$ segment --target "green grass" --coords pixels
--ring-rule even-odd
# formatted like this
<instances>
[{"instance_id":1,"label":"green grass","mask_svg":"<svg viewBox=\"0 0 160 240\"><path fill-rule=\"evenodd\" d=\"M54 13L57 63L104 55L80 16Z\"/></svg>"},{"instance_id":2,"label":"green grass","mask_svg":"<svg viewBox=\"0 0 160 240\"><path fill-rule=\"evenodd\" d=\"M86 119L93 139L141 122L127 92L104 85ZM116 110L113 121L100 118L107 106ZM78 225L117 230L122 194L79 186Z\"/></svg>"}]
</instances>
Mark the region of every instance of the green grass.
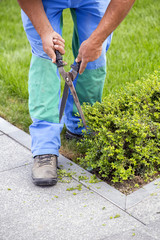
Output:
<instances>
[{"instance_id":1,"label":"green grass","mask_svg":"<svg viewBox=\"0 0 160 240\"><path fill-rule=\"evenodd\" d=\"M28 127L31 123L31 120L29 116L28 107L28 103L27 99L23 99L13 95L11 95L7 88L3 85L2 81L0 79L0 116L6 119L13 124L22 129L26 132L28 132Z\"/></svg>"},{"instance_id":2,"label":"green grass","mask_svg":"<svg viewBox=\"0 0 160 240\"><path fill-rule=\"evenodd\" d=\"M159 38L160 30L160 2L157 0L153 1L149 0L143 1L137 0L131 11L122 23L116 30L114 33L112 42L111 47L107 54L108 72L105 84L104 91L104 96L118 89L127 82L133 82L140 79L147 74L151 73L155 70L160 66L160 53L159 49L160 43L160 36Z\"/></svg>"},{"instance_id":3,"label":"green grass","mask_svg":"<svg viewBox=\"0 0 160 240\"><path fill-rule=\"evenodd\" d=\"M104 88L103 96L107 96L109 92L114 94L115 89L118 89L127 82L132 82L143 77L147 73L151 73L160 66L160 50L159 52L160 40L159 36L160 30L160 1L156 0L154 2L150 0L143 1L137 0L132 10L123 22L114 33L112 43L107 55L107 75ZM12 123L28 132L28 126L31 122L28 111L28 105L27 101L28 97L28 73L31 55L31 50L22 25L20 13L20 9L16 0L0 0L0 27L1 31L0 38L0 109L0 115ZM64 10L64 27L63 34L66 44L65 48L66 52L64 59L69 64L66 68L68 71L70 65L73 61L71 46L72 32L73 24L69 10ZM62 89L64 84L62 81Z\"/></svg>"}]
</instances>

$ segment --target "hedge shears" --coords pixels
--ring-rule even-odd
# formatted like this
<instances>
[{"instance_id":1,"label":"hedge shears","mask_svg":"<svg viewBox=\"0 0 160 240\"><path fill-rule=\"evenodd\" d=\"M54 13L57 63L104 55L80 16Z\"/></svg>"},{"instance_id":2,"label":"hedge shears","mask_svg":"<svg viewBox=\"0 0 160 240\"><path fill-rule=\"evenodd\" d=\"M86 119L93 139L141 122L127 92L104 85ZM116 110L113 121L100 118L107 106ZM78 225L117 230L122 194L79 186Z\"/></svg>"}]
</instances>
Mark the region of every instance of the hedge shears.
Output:
<instances>
[{"instance_id":1,"label":"hedge shears","mask_svg":"<svg viewBox=\"0 0 160 240\"><path fill-rule=\"evenodd\" d=\"M78 74L81 62L76 63L76 65L72 64L71 66L71 70L70 72L66 72L64 69L65 63L64 65L63 59L61 53L57 50L55 51L56 55L56 64L58 68L59 72L64 80L65 80L65 84L63 93L62 98L60 109L59 118L59 120L60 122L63 115L66 104L67 98L68 98L69 88L71 92L75 103L81 118L84 126L87 131L87 127L82 109L81 108L80 104L75 88L73 84L73 82L77 75Z\"/></svg>"}]
</instances>

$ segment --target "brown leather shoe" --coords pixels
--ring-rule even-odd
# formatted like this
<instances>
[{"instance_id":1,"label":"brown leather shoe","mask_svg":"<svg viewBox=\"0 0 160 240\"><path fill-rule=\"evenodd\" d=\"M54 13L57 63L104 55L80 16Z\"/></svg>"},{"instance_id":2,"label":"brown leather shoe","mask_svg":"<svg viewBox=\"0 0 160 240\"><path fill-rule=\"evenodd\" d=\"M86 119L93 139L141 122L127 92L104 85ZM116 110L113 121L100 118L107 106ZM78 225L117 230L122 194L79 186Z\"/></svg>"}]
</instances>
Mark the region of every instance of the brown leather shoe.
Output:
<instances>
[{"instance_id":1,"label":"brown leather shoe","mask_svg":"<svg viewBox=\"0 0 160 240\"><path fill-rule=\"evenodd\" d=\"M83 137L83 136L84 135L80 134L81 135L75 134L71 132L67 129L65 134L65 138L68 140L72 140L75 139L77 141L81 140Z\"/></svg>"},{"instance_id":2,"label":"brown leather shoe","mask_svg":"<svg viewBox=\"0 0 160 240\"><path fill-rule=\"evenodd\" d=\"M34 184L41 186L51 186L56 184L57 182L57 167L58 163L57 156L55 155L50 154L47 154L43 155L38 155L34 157L34 164L32 170L32 179Z\"/></svg>"}]
</instances>

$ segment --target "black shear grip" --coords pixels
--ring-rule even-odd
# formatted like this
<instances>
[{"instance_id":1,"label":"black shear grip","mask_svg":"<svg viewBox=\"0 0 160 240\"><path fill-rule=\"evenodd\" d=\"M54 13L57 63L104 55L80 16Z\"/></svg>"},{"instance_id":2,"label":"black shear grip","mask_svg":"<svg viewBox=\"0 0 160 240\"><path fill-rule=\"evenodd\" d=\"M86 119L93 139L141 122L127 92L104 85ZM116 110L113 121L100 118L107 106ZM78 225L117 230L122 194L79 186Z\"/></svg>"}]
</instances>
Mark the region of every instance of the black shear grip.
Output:
<instances>
[{"instance_id":1,"label":"black shear grip","mask_svg":"<svg viewBox=\"0 0 160 240\"><path fill-rule=\"evenodd\" d=\"M70 67L75 71L78 73L80 68L81 62L80 60L80 62L76 62L76 65L74 64L73 63Z\"/></svg>"},{"instance_id":2,"label":"black shear grip","mask_svg":"<svg viewBox=\"0 0 160 240\"><path fill-rule=\"evenodd\" d=\"M66 64L63 63L63 59L61 53L57 50L55 50L56 58L56 63L58 68L61 67L62 67Z\"/></svg>"}]
</instances>

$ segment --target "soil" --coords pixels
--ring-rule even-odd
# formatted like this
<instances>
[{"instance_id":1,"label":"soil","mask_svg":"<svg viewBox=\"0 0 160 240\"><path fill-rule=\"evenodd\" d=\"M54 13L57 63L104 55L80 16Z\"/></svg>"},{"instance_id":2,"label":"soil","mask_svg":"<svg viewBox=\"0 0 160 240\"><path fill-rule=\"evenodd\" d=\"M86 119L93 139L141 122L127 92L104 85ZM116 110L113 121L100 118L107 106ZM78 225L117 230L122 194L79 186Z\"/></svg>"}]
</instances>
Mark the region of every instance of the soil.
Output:
<instances>
[{"instance_id":1,"label":"soil","mask_svg":"<svg viewBox=\"0 0 160 240\"><path fill-rule=\"evenodd\" d=\"M108 184L114 187L121 192L126 195L128 195L135 191L144 186L148 183L154 180L155 180L160 177L160 172L159 172L154 175L150 177L146 180L143 178L139 176L135 176L133 179L124 181L122 182L114 183L108 179L100 177L98 173L94 172L92 173L96 175L96 176ZM60 149L60 153L64 156L72 161L76 158L75 153L74 153L70 150L65 148L62 146Z\"/></svg>"},{"instance_id":2,"label":"soil","mask_svg":"<svg viewBox=\"0 0 160 240\"><path fill-rule=\"evenodd\" d=\"M114 187L121 192L126 195L128 195L137 190L140 188L141 188L152 181L155 180L160 177L160 172L150 177L146 180L143 178L139 176L135 176L133 179L124 181L122 182L114 183L106 179L103 179L101 178L103 181Z\"/></svg>"}]
</instances>

